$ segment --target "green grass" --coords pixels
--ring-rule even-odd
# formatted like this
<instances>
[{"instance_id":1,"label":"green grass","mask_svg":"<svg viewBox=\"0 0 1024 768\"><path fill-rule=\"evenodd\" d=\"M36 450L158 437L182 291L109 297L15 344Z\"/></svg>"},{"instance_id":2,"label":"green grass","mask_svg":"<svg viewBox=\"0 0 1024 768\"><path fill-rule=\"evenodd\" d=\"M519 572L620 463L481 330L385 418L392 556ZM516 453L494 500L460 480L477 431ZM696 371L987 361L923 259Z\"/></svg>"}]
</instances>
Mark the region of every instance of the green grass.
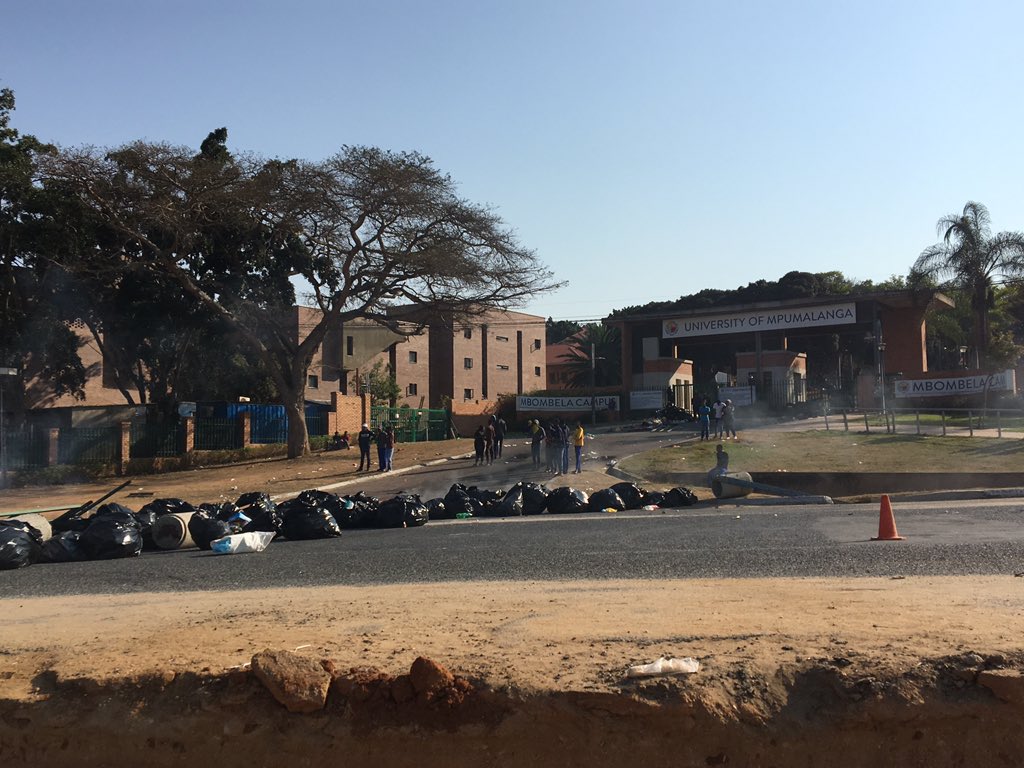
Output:
<instances>
[{"instance_id":1,"label":"green grass","mask_svg":"<svg viewBox=\"0 0 1024 768\"><path fill-rule=\"evenodd\" d=\"M733 469L754 472L960 472L968 471L1011 472L1024 471L1024 441L1012 439L928 436L851 433L831 431L786 432L751 431L740 435L740 440L723 442ZM715 441L707 442L687 442L674 447L657 449L625 460L620 465L625 471L647 477L653 472L704 472L715 466Z\"/></svg>"}]
</instances>

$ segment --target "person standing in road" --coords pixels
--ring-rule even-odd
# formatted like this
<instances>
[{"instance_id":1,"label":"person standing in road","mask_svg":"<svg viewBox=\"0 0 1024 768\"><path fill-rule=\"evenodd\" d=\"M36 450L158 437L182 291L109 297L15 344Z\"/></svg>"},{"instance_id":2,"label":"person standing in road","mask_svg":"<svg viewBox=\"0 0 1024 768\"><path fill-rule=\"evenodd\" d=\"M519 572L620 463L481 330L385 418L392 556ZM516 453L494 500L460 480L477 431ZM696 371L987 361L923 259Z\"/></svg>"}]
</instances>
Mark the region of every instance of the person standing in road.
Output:
<instances>
[{"instance_id":1,"label":"person standing in road","mask_svg":"<svg viewBox=\"0 0 1024 768\"><path fill-rule=\"evenodd\" d=\"M706 402L703 402L697 409L697 413L700 430L700 441L710 440L710 419L711 409Z\"/></svg>"},{"instance_id":2,"label":"person standing in road","mask_svg":"<svg viewBox=\"0 0 1024 768\"><path fill-rule=\"evenodd\" d=\"M545 438L545 431L541 426L539 420L533 420L530 428L531 434L531 444L533 464L535 469L540 469L542 466L541 454L543 449Z\"/></svg>"},{"instance_id":3,"label":"person standing in road","mask_svg":"<svg viewBox=\"0 0 1024 768\"><path fill-rule=\"evenodd\" d=\"M386 431L386 442L385 459L386 471L391 471L393 468L393 460L397 438L395 427L389 424Z\"/></svg>"},{"instance_id":4,"label":"person standing in road","mask_svg":"<svg viewBox=\"0 0 1024 768\"><path fill-rule=\"evenodd\" d=\"M578 420L572 434L572 442L574 447L575 457L575 468L574 473L578 474L581 473L582 454L585 438L585 432L581 422Z\"/></svg>"},{"instance_id":5,"label":"person standing in road","mask_svg":"<svg viewBox=\"0 0 1024 768\"><path fill-rule=\"evenodd\" d=\"M495 452L496 434L494 417L492 415L485 428L485 463L489 465L493 463Z\"/></svg>"},{"instance_id":6,"label":"person standing in road","mask_svg":"<svg viewBox=\"0 0 1024 768\"><path fill-rule=\"evenodd\" d=\"M485 437L485 429L483 425L480 425L474 434L474 445L475 457L474 466L478 466L484 463Z\"/></svg>"},{"instance_id":7,"label":"person standing in road","mask_svg":"<svg viewBox=\"0 0 1024 768\"><path fill-rule=\"evenodd\" d=\"M558 475L561 461L561 434L559 429L557 420L553 419L549 423L546 430L546 456L547 472Z\"/></svg>"},{"instance_id":8,"label":"person standing in road","mask_svg":"<svg viewBox=\"0 0 1024 768\"><path fill-rule=\"evenodd\" d=\"M494 421L495 433L495 446L496 458L502 458L503 442L507 428L507 424L500 414L497 414Z\"/></svg>"},{"instance_id":9,"label":"person standing in road","mask_svg":"<svg viewBox=\"0 0 1024 768\"><path fill-rule=\"evenodd\" d=\"M378 428L375 434L375 438L377 445L378 468L378 472L382 472L386 471L386 451L387 431L385 425L381 424Z\"/></svg>"},{"instance_id":10,"label":"person standing in road","mask_svg":"<svg viewBox=\"0 0 1024 768\"><path fill-rule=\"evenodd\" d=\"M726 406L719 397L715 401L712 406L713 415L715 423L714 426L714 434L717 439L721 439L723 432L723 414Z\"/></svg>"},{"instance_id":11,"label":"person standing in road","mask_svg":"<svg viewBox=\"0 0 1024 768\"><path fill-rule=\"evenodd\" d=\"M366 471L370 471L372 468L370 448L373 438L373 433L365 422L357 436L357 439L360 451L360 463L358 471L363 471L364 461L365 460Z\"/></svg>"},{"instance_id":12,"label":"person standing in road","mask_svg":"<svg viewBox=\"0 0 1024 768\"><path fill-rule=\"evenodd\" d=\"M564 420L559 419L559 428L561 436L561 451L560 470L563 475L568 473L570 440L570 431L568 426Z\"/></svg>"},{"instance_id":13,"label":"person standing in road","mask_svg":"<svg viewBox=\"0 0 1024 768\"><path fill-rule=\"evenodd\" d=\"M725 439L730 439L730 434L733 439L737 438L735 427L735 410L733 405L731 399L726 399L725 404L725 408L723 414L723 423Z\"/></svg>"}]
</instances>

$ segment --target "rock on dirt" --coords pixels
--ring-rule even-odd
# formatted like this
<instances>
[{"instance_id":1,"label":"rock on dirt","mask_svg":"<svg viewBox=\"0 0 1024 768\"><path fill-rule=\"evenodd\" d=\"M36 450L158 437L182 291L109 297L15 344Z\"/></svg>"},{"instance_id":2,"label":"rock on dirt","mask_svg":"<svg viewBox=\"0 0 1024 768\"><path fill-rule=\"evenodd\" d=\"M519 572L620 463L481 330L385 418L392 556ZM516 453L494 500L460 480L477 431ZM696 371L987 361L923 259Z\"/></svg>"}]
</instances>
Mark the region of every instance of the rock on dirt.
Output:
<instances>
[{"instance_id":1,"label":"rock on dirt","mask_svg":"<svg viewBox=\"0 0 1024 768\"><path fill-rule=\"evenodd\" d=\"M252 670L257 679L267 688L277 701L287 708L290 712L305 713L320 711L325 707L329 688L331 683L331 676L318 662L289 651L266 650L252 656Z\"/></svg>"}]
</instances>

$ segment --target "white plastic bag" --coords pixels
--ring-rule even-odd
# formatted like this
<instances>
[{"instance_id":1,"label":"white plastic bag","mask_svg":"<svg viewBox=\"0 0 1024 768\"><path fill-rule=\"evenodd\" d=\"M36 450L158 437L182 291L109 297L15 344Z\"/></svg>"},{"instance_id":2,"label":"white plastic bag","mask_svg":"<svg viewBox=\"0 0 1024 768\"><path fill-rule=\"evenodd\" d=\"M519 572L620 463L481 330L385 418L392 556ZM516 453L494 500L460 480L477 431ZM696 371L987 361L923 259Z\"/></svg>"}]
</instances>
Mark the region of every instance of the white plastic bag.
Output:
<instances>
[{"instance_id":1,"label":"white plastic bag","mask_svg":"<svg viewBox=\"0 0 1024 768\"><path fill-rule=\"evenodd\" d=\"M627 669L626 676L630 678L684 673L689 674L696 673L700 668L700 663L692 657L674 658L661 657L650 664L632 666Z\"/></svg>"},{"instance_id":2,"label":"white plastic bag","mask_svg":"<svg viewBox=\"0 0 1024 768\"><path fill-rule=\"evenodd\" d=\"M261 552L267 547L276 534L272 532L258 532L254 531L222 537L211 542L211 551L216 554L235 554Z\"/></svg>"}]
</instances>

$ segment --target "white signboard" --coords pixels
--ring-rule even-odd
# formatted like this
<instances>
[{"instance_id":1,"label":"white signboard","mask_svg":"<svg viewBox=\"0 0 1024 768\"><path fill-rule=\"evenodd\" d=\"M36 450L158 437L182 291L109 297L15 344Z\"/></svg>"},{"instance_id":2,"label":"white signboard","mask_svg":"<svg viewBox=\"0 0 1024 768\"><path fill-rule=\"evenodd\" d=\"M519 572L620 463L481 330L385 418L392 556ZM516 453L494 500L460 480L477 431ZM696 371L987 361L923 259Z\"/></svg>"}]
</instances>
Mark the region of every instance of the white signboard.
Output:
<instances>
[{"instance_id":1,"label":"white signboard","mask_svg":"<svg viewBox=\"0 0 1024 768\"><path fill-rule=\"evenodd\" d=\"M771 309L688 318L671 319L663 321L663 338L683 338L755 331L770 331L797 328L856 323L856 302L843 303L791 309Z\"/></svg>"},{"instance_id":2,"label":"white signboard","mask_svg":"<svg viewBox=\"0 0 1024 768\"><path fill-rule=\"evenodd\" d=\"M723 387L718 388L719 397L723 402L727 399L731 400L734 406L748 406L753 404L755 400L755 387L749 386Z\"/></svg>"},{"instance_id":3,"label":"white signboard","mask_svg":"<svg viewBox=\"0 0 1024 768\"><path fill-rule=\"evenodd\" d=\"M665 393L661 390L641 390L630 392L630 410L657 410L663 408Z\"/></svg>"},{"instance_id":4,"label":"white signboard","mask_svg":"<svg viewBox=\"0 0 1024 768\"><path fill-rule=\"evenodd\" d=\"M968 375L956 377L895 381L895 395L899 398L927 397L982 394L987 391L1015 391L1015 373L1012 369L993 374Z\"/></svg>"},{"instance_id":5,"label":"white signboard","mask_svg":"<svg viewBox=\"0 0 1024 768\"><path fill-rule=\"evenodd\" d=\"M591 396L516 396L517 411L591 411ZM602 411L606 410L615 411L619 409L619 396L606 396L598 395L596 399L596 410Z\"/></svg>"}]
</instances>

